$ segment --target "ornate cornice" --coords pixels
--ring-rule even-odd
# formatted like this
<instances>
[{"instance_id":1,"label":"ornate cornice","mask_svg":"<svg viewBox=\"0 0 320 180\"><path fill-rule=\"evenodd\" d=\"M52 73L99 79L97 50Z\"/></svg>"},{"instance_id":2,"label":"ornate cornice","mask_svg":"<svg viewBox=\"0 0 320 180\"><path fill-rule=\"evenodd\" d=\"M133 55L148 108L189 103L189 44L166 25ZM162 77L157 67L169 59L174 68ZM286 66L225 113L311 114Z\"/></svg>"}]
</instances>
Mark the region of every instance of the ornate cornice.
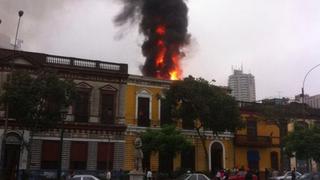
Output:
<instances>
[{"instance_id":1,"label":"ornate cornice","mask_svg":"<svg viewBox=\"0 0 320 180\"><path fill-rule=\"evenodd\" d=\"M219 134L216 136L214 136L212 131L201 131L201 134L205 136L207 140L208 139L229 139L234 138L234 134L230 132L217 133ZM131 135L144 132L148 129L159 130L162 128L158 127L148 127L130 126L130 124L127 128L126 134L128 135L132 134ZM196 130L189 130L181 129L181 133L187 136L188 137L197 138L198 136Z\"/></svg>"},{"instance_id":2,"label":"ornate cornice","mask_svg":"<svg viewBox=\"0 0 320 180\"><path fill-rule=\"evenodd\" d=\"M159 88L160 87L165 88L169 88L172 81L170 80L159 79L151 77L142 76L134 75L129 75L128 80L128 84L140 85L145 87L149 86L150 87L155 87Z\"/></svg>"},{"instance_id":3,"label":"ornate cornice","mask_svg":"<svg viewBox=\"0 0 320 180\"><path fill-rule=\"evenodd\" d=\"M115 63L100 61L84 59L51 55L39 53L20 51L16 51L4 49L0 49L0 67L2 71L11 71L12 68L17 69L21 69L29 71L35 73L40 70L47 71L54 71L60 76L64 78L71 79L90 80L95 81L104 81L118 83L126 83L128 78L128 65L126 64ZM22 64L21 61L26 61ZM14 61L18 60L19 63Z\"/></svg>"}]
</instances>

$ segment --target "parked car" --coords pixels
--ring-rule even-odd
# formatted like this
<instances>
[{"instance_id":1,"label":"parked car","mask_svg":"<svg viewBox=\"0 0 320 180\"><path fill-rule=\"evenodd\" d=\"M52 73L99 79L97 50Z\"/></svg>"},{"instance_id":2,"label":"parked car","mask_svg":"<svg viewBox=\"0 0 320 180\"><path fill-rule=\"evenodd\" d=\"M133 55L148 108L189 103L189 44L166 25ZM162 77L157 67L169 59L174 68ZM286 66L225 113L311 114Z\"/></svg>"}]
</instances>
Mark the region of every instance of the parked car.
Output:
<instances>
[{"instance_id":1,"label":"parked car","mask_svg":"<svg viewBox=\"0 0 320 180\"><path fill-rule=\"evenodd\" d=\"M229 180L245 180L246 172L241 172L243 173L238 173L235 175L233 175L229 176ZM253 180L257 180L258 179L256 175L253 174L253 176L252 174Z\"/></svg>"},{"instance_id":2,"label":"parked car","mask_svg":"<svg viewBox=\"0 0 320 180\"><path fill-rule=\"evenodd\" d=\"M291 171L287 171L284 175L280 176L272 177L268 179L272 180L291 180L292 176L292 172ZM295 173L296 175L296 179L298 179L302 174L296 171Z\"/></svg>"},{"instance_id":3,"label":"parked car","mask_svg":"<svg viewBox=\"0 0 320 180\"><path fill-rule=\"evenodd\" d=\"M210 178L208 178L205 174L199 173L187 173L185 174L184 174L178 177L176 180L210 180Z\"/></svg>"},{"instance_id":4,"label":"parked car","mask_svg":"<svg viewBox=\"0 0 320 180\"><path fill-rule=\"evenodd\" d=\"M90 175L74 175L72 178L72 180L100 180L100 179L94 176Z\"/></svg>"},{"instance_id":5,"label":"parked car","mask_svg":"<svg viewBox=\"0 0 320 180\"><path fill-rule=\"evenodd\" d=\"M318 172L316 173L306 173L302 175L297 179L299 180L320 180L320 173Z\"/></svg>"}]
</instances>

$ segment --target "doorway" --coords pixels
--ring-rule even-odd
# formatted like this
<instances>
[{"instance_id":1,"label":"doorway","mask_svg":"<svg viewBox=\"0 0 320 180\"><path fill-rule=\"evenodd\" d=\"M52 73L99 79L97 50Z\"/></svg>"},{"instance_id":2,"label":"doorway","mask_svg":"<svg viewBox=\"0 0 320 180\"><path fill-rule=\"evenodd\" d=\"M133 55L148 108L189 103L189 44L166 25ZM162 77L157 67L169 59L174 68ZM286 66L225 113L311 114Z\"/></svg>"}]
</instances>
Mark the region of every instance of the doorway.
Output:
<instances>
[{"instance_id":1,"label":"doorway","mask_svg":"<svg viewBox=\"0 0 320 180\"><path fill-rule=\"evenodd\" d=\"M223 148L221 144L222 143L216 142L214 142L211 147L211 168L212 172L217 172L217 171L222 169L224 168L223 165Z\"/></svg>"},{"instance_id":2,"label":"doorway","mask_svg":"<svg viewBox=\"0 0 320 180\"><path fill-rule=\"evenodd\" d=\"M4 155L3 167L5 179L12 180L16 179L16 177L18 174L19 167L20 153L20 136L15 133L8 133L6 137L6 143L4 151L5 154Z\"/></svg>"}]
</instances>

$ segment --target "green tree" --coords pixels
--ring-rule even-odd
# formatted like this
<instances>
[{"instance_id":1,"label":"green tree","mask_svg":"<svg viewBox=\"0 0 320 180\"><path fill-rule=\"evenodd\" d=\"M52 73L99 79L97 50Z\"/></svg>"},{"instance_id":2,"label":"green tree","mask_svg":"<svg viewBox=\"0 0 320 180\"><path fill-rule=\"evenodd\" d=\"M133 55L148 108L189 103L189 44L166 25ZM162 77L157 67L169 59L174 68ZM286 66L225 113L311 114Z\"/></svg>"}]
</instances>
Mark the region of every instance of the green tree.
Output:
<instances>
[{"instance_id":1,"label":"green tree","mask_svg":"<svg viewBox=\"0 0 320 180\"><path fill-rule=\"evenodd\" d=\"M288 124L291 119L300 118L304 116L304 106L303 104L295 103L282 104L268 103L264 103L258 106L258 112L260 112L264 117L270 121L274 122L278 127L279 129L280 149L280 165L281 169L285 168L285 157L286 155L284 151L284 137L287 135L288 131L287 126L288 128Z\"/></svg>"},{"instance_id":2,"label":"green tree","mask_svg":"<svg viewBox=\"0 0 320 180\"><path fill-rule=\"evenodd\" d=\"M38 73L36 76L24 71L14 71L11 75L9 80L4 85L4 92L1 96L1 102L7 106L9 118L14 118L22 129L30 131L30 138L29 143L26 144L28 150L30 150L30 146L32 143L34 133L56 127L61 120L60 114L60 110L67 107L72 101L75 96L73 82L59 79L54 73L42 72ZM29 156L27 161L31 161Z\"/></svg>"},{"instance_id":3,"label":"green tree","mask_svg":"<svg viewBox=\"0 0 320 180\"><path fill-rule=\"evenodd\" d=\"M293 132L289 133L284 139L286 150L288 154L292 154L295 153L295 156L300 159L304 159L308 161L308 160L312 158L314 160L318 163L320 163L320 130L318 127L314 126L310 128L307 128L301 127L296 124L295 123L295 128Z\"/></svg>"},{"instance_id":4,"label":"green tree","mask_svg":"<svg viewBox=\"0 0 320 180\"><path fill-rule=\"evenodd\" d=\"M189 76L183 80L173 82L169 90L165 94L165 105L167 108L166 113L170 119L182 119L183 122L196 125L195 126L197 133L201 140L207 162L208 162L208 151L205 142L205 136L199 131L203 128L212 131L214 136L218 135L219 132L229 131L234 133L237 128L242 127L238 105L234 98L228 94L228 90L214 85L202 78L196 78Z\"/></svg>"},{"instance_id":5,"label":"green tree","mask_svg":"<svg viewBox=\"0 0 320 180\"><path fill-rule=\"evenodd\" d=\"M191 142L187 140L185 136L172 125L167 125L158 130L151 129L147 129L146 132L145 132L141 134L141 138L143 143L143 147L142 147L144 154L148 156L149 155L157 152L168 158L169 160L174 158L178 152L182 152L182 151L190 149L192 146Z\"/></svg>"}]
</instances>

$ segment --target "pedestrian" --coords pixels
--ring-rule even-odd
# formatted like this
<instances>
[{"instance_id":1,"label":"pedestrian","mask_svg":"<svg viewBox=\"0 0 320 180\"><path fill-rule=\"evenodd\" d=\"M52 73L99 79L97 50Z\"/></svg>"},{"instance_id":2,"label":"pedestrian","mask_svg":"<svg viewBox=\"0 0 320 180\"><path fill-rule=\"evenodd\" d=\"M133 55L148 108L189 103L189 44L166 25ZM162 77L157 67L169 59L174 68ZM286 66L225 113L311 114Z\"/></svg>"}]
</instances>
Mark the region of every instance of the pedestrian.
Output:
<instances>
[{"instance_id":1,"label":"pedestrian","mask_svg":"<svg viewBox=\"0 0 320 180\"><path fill-rule=\"evenodd\" d=\"M106 174L106 178L107 180L111 180L111 171L109 170L107 170Z\"/></svg>"},{"instance_id":2,"label":"pedestrian","mask_svg":"<svg viewBox=\"0 0 320 180\"><path fill-rule=\"evenodd\" d=\"M248 168L246 175L245 176L245 180L253 180L253 174L251 170L249 169Z\"/></svg>"},{"instance_id":3,"label":"pedestrian","mask_svg":"<svg viewBox=\"0 0 320 180\"><path fill-rule=\"evenodd\" d=\"M147 171L147 180L152 180L152 173L150 169Z\"/></svg>"},{"instance_id":4,"label":"pedestrian","mask_svg":"<svg viewBox=\"0 0 320 180\"><path fill-rule=\"evenodd\" d=\"M265 180L268 180L269 178L270 173L268 169L266 167L265 170Z\"/></svg>"},{"instance_id":5,"label":"pedestrian","mask_svg":"<svg viewBox=\"0 0 320 180\"><path fill-rule=\"evenodd\" d=\"M69 170L69 173L66 179L69 180L71 180L75 174L74 170Z\"/></svg>"},{"instance_id":6,"label":"pedestrian","mask_svg":"<svg viewBox=\"0 0 320 180\"><path fill-rule=\"evenodd\" d=\"M119 179L122 180L124 179L124 173L122 169L120 167L119 173L119 177L120 175Z\"/></svg>"},{"instance_id":7,"label":"pedestrian","mask_svg":"<svg viewBox=\"0 0 320 180\"><path fill-rule=\"evenodd\" d=\"M228 170L226 170L225 173L224 180L229 180L229 175L230 171Z\"/></svg>"},{"instance_id":8,"label":"pedestrian","mask_svg":"<svg viewBox=\"0 0 320 180\"><path fill-rule=\"evenodd\" d=\"M294 167L291 173L291 180L296 180L296 169Z\"/></svg>"},{"instance_id":9,"label":"pedestrian","mask_svg":"<svg viewBox=\"0 0 320 180\"><path fill-rule=\"evenodd\" d=\"M216 174L216 179L219 180L223 180L219 178L221 178L221 174L219 170L218 170Z\"/></svg>"}]
</instances>

